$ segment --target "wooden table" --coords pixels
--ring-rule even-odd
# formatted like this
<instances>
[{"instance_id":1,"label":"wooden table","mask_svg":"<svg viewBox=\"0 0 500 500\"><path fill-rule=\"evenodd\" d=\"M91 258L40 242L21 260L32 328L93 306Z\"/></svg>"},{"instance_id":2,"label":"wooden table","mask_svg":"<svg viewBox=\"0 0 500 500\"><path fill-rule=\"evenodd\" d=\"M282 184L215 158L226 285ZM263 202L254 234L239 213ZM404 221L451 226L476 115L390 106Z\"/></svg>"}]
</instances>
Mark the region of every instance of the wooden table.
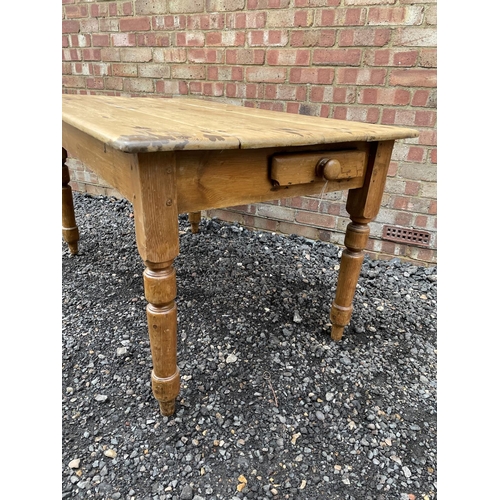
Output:
<instances>
[{"instance_id":1,"label":"wooden table","mask_svg":"<svg viewBox=\"0 0 500 500\"><path fill-rule=\"evenodd\" d=\"M181 390L177 356L176 278L173 263L179 252L178 213L189 213L193 231L197 231L201 211L211 209L339 190L349 190L346 207L351 219L346 232L335 298L331 307L332 339L340 340L353 310L352 303L369 233L368 223L378 214L394 142L398 139L416 137L419 133L412 129L328 119L269 111L195 99L136 98L76 95L63 95L62 154L62 204L63 236L72 254L77 254L79 235L75 219L69 173L66 164L67 154L80 160L133 204L137 247L145 265L144 280L147 319L153 363L152 389L163 416L175 413L175 400Z\"/></svg>"}]
</instances>

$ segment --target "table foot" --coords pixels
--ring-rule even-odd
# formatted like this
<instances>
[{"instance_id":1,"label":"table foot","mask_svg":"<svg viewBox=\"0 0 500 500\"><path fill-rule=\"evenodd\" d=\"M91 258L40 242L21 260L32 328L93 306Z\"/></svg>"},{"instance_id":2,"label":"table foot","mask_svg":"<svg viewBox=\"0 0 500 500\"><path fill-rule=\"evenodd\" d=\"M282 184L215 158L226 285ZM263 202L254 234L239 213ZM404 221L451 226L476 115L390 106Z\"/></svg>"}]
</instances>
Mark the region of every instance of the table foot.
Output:
<instances>
[{"instance_id":1,"label":"table foot","mask_svg":"<svg viewBox=\"0 0 500 500\"><path fill-rule=\"evenodd\" d=\"M354 298L356 287L364 257L364 249L368 240L369 232L369 228L367 223L353 221L347 226L345 240L345 249L342 254L336 294L334 301L332 305L330 317L332 322L331 338L338 341L342 338L344 327L349 324L352 314L353 308L352 303Z\"/></svg>"},{"instance_id":2,"label":"table foot","mask_svg":"<svg viewBox=\"0 0 500 500\"><path fill-rule=\"evenodd\" d=\"M165 416L172 416L175 412L175 406L176 398L180 391L180 378L179 371L176 366L176 371L172 377L161 379L159 378L152 372L151 380L153 393L159 404L161 414Z\"/></svg>"},{"instance_id":3,"label":"table foot","mask_svg":"<svg viewBox=\"0 0 500 500\"><path fill-rule=\"evenodd\" d=\"M68 166L66 165L67 153L63 147L62 152L62 232L63 238L69 246L70 253L74 255L78 253L78 248L79 232L76 223L73 200L72 191L71 187L69 186L70 178Z\"/></svg>"},{"instance_id":4,"label":"table foot","mask_svg":"<svg viewBox=\"0 0 500 500\"><path fill-rule=\"evenodd\" d=\"M194 235L194 233L198 233L199 229L199 224L201 220L201 212L190 212L188 215L188 219L191 225L191 231Z\"/></svg>"}]
</instances>

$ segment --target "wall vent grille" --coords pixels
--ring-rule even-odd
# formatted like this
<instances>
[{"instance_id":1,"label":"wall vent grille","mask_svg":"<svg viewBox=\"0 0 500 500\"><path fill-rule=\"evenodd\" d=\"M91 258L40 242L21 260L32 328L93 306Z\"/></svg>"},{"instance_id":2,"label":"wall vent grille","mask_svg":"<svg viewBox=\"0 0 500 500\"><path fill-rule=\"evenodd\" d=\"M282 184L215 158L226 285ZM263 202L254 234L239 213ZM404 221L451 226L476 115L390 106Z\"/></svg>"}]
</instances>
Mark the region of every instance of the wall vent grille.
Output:
<instances>
[{"instance_id":1,"label":"wall vent grille","mask_svg":"<svg viewBox=\"0 0 500 500\"><path fill-rule=\"evenodd\" d=\"M384 239L405 244L428 247L430 244L430 233L426 231L410 229L402 227L384 225L382 238Z\"/></svg>"}]
</instances>

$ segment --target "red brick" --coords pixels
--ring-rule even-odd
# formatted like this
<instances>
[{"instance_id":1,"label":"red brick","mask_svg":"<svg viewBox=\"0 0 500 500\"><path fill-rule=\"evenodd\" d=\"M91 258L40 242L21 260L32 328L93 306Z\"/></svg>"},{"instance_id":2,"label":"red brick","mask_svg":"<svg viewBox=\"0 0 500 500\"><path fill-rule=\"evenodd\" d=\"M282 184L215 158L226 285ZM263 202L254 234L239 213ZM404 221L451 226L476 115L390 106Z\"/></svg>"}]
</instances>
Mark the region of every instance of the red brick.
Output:
<instances>
[{"instance_id":1,"label":"red brick","mask_svg":"<svg viewBox=\"0 0 500 500\"><path fill-rule=\"evenodd\" d=\"M86 81L86 87L90 89L95 89L100 90L104 89L104 79L101 77L96 77L92 78L88 78Z\"/></svg>"},{"instance_id":2,"label":"red brick","mask_svg":"<svg viewBox=\"0 0 500 500\"><path fill-rule=\"evenodd\" d=\"M431 127L435 125L436 119L436 112L431 111L397 110L385 108L382 113L382 124L389 124L424 127Z\"/></svg>"},{"instance_id":3,"label":"red brick","mask_svg":"<svg viewBox=\"0 0 500 500\"><path fill-rule=\"evenodd\" d=\"M205 46L205 34L202 32L183 32L181 33L177 33L175 38L177 46Z\"/></svg>"},{"instance_id":4,"label":"red brick","mask_svg":"<svg viewBox=\"0 0 500 500\"><path fill-rule=\"evenodd\" d=\"M433 127L436 123L436 113L433 111L416 111L415 114L415 125L419 126L428 127Z\"/></svg>"},{"instance_id":5,"label":"red brick","mask_svg":"<svg viewBox=\"0 0 500 500\"><path fill-rule=\"evenodd\" d=\"M189 90L186 82L182 81L161 80L156 82L156 92L160 94L173 95L187 95Z\"/></svg>"},{"instance_id":6,"label":"red brick","mask_svg":"<svg viewBox=\"0 0 500 500\"><path fill-rule=\"evenodd\" d=\"M411 102L412 106L424 107L427 106L428 100L429 102L430 91L426 90L416 90L414 93L413 97Z\"/></svg>"},{"instance_id":7,"label":"red brick","mask_svg":"<svg viewBox=\"0 0 500 500\"><path fill-rule=\"evenodd\" d=\"M315 198L303 197L295 197L291 198L282 200L283 204L288 207L300 209L315 212L319 211L318 210L319 201Z\"/></svg>"},{"instance_id":8,"label":"red brick","mask_svg":"<svg viewBox=\"0 0 500 500\"><path fill-rule=\"evenodd\" d=\"M411 225L412 223L413 215L409 212L403 211L401 211L397 213L396 212L394 220L394 224L398 226L407 227Z\"/></svg>"},{"instance_id":9,"label":"red brick","mask_svg":"<svg viewBox=\"0 0 500 500\"><path fill-rule=\"evenodd\" d=\"M118 48L102 48L101 51L102 61L107 62L120 61L121 59L120 49Z\"/></svg>"},{"instance_id":10,"label":"red brick","mask_svg":"<svg viewBox=\"0 0 500 500\"><path fill-rule=\"evenodd\" d=\"M137 33L137 45L141 47L141 46L150 47L167 47L171 45L170 34L142 33Z\"/></svg>"},{"instance_id":11,"label":"red brick","mask_svg":"<svg viewBox=\"0 0 500 500\"><path fill-rule=\"evenodd\" d=\"M420 189L420 182L414 181L406 181L405 184L405 195L416 196L418 196Z\"/></svg>"},{"instance_id":12,"label":"red brick","mask_svg":"<svg viewBox=\"0 0 500 500\"><path fill-rule=\"evenodd\" d=\"M366 9L362 8L338 8L334 9L328 9L317 11L315 24L324 27L340 27L345 28L349 26L364 26L366 21Z\"/></svg>"},{"instance_id":13,"label":"red brick","mask_svg":"<svg viewBox=\"0 0 500 500\"><path fill-rule=\"evenodd\" d=\"M109 46L110 44L109 35L105 34L93 34L92 37L92 44L94 47L98 47Z\"/></svg>"},{"instance_id":14,"label":"red brick","mask_svg":"<svg viewBox=\"0 0 500 500\"><path fill-rule=\"evenodd\" d=\"M206 14L193 15L187 16L187 30L220 30L225 28L225 18L224 14L214 13Z\"/></svg>"},{"instance_id":15,"label":"red brick","mask_svg":"<svg viewBox=\"0 0 500 500\"><path fill-rule=\"evenodd\" d=\"M309 226L314 226L328 228L335 228L336 224L337 217L327 214L319 214L314 212L298 211L295 219L297 223L305 224Z\"/></svg>"},{"instance_id":16,"label":"red brick","mask_svg":"<svg viewBox=\"0 0 500 500\"><path fill-rule=\"evenodd\" d=\"M78 63L73 63L73 74L78 75L88 75L86 76L93 74L93 69L91 63L84 63L76 62Z\"/></svg>"},{"instance_id":17,"label":"red brick","mask_svg":"<svg viewBox=\"0 0 500 500\"><path fill-rule=\"evenodd\" d=\"M324 6L336 7L340 4L340 0L295 0L294 6L297 7L326 7Z\"/></svg>"},{"instance_id":18,"label":"red brick","mask_svg":"<svg viewBox=\"0 0 500 500\"><path fill-rule=\"evenodd\" d=\"M423 162L424 160L426 150L424 149L425 148L412 146L413 147L409 147L408 151L407 158L408 161L417 162Z\"/></svg>"},{"instance_id":19,"label":"red brick","mask_svg":"<svg viewBox=\"0 0 500 500\"><path fill-rule=\"evenodd\" d=\"M187 23L187 16L181 15L169 15L165 16L156 16L152 18L152 30L182 30L186 29Z\"/></svg>"},{"instance_id":20,"label":"red brick","mask_svg":"<svg viewBox=\"0 0 500 500\"><path fill-rule=\"evenodd\" d=\"M226 64L256 65L261 65L264 63L265 53L265 49L226 49Z\"/></svg>"},{"instance_id":21,"label":"red brick","mask_svg":"<svg viewBox=\"0 0 500 500\"><path fill-rule=\"evenodd\" d=\"M333 90L333 99L332 99L334 103L354 103L356 98L356 89L353 87L335 87Z\"/></svg>"},{"instance_id":22,"label":"red brick","mask_svg":"<svg viewBox=\"0 0 500 500\"><path fill-rule=\"evenodd\" d=\"M432 215L436 215L437 213L437 202L436 200L432 200L429 205L428 214Z\"/></svg>"},{"instance_id":23,"label":"red brick","mask_svg":"<svg viewBox=\"0 0 500 500\"><path fill-rule=\"evenodd\" d=\"M336 30L308 29L306 30L291 30L290 46L294 47L330 47L334 45L336 40Z\"/></svg>"},{"instance_id":24,"label":"red brick","mask_svg":"<svg viewBox=\"0 0 500 500\"><path fill-rule=\"evenodd\" d=\"M347 109L346 119L350 121L357 121L365 123L376 123L379 121L380 113L380 109L377 107L364 107L352 106Z\"/></svg>"},{"instance_id":25,"label":"red brick","mask_svg":"<svg viewBox=\"0 0 500 500\"><path fill-rule=\"evenodd\" d=\"M360 66L362 52L361 49L333 49L315 49L313 52L313 58L312 63L316 65L341 65Z\"/></svg>"},{"instance_id":26,"label":"red brick","mask_svg":"<svg viewBox=\"0 0 500 500\"><path fill-rule=\"evenodd\" d=\"M262 102L258 103L258 108L267 110L283 112L284 110L284 106L282 103L278 102L272 102L267 101L269 102Z\"/></svg>"},{"instance_id":27,"label":"red brick","mask_svg":"<svg viewBox=\"0 0 500 500\"><path fill-rule=\"evenodd\" d=\"M226 27L230 29L244 29L248 28L255 29L260 29L265 27L266 23L266 12L250 12L248 13L241 13L227 14L226 19Z\"/></svg>"},{"instance_id":28,"label":"red brick","mask_svg":"<svg viewBox=\"0 0 500 500\"><path fill-rule=\"evenodd\" d=\"M284 9L282 10L272 10L267 13L267 26L275 28L307 27L312 25L314 12L311 10L304 10Z\"/></svg>"},{"instance_id":29,"label":"red brick","mask_svg":"<svg viewBox=\"0 0 500 500\"><path fill-rule=\"evenodd\" d=\"M248 42L249 46L263 46L267 47L280 46L285 46L288 42L288 38L287 31L283 30L252 30L247 34Z\"/></svg>"},{"instance_id":30,"label":"red brick","mask_svg":"<svg viewBox=\"0 0 500 500\"><path fill-rule=\"evenodd\" d=\"M397 175L398 169L399 166L397 162L393 161L391 161L389 165L388 174L388 176L393 177Z\"/></svg>"},{"instance_id":31,"label":"red brick","mask_svg":"<svg viewBox=\"0 0 500 500\"><path fill-rule=\"evenodd\" d=\"M330 68L292 68L290 71L290 83L307 83L326 84L330 84L333 82L334 74L334 69Z\"/></svg>"},{"instance_id":32,"label":"red brick","mask_svg":"<svg viewBox=\"0 0 500 500\"><path fill-rule=\"evenodd\" d=\"M104 17L108 16L108 5L103 3L98 3L100 4L91 4L90 7L90 13L91 17L97 18L98 17Z\"/></svg>"},{"instance_id":33,"label":"red brick","mask_svg":"<svg viewBox=\"0 0 500 500\"><path fill-rule=\"evenodd\" d=\"M395 70L395 69L391 71L389 84L395 86L418 87L437 87L437 71L430 69L409 69Z\"/></svg>"},{"instance_id":34,"label":"red brick","mask_svg":"<svg viewBox=\"0 0 500 500\"><path fill-rule=\"evenodd\" d=\"M181 63L187 61L187 49L183 48L170 48L166 49L159 49L154 51L154 58L155 62L164 63Z\"/></svg>"},{"instance_id":35,"label":"red brick","mask_svg":"<svg viewBox=\"0 0 500 500\"><path fill-rule=\"evenodd\" d=\"M226 83L226 95L229 97L234 97L242 99L246 98L249 99L263 98L263 85L259 84L249 83L248 84L242 83ZM254 103L245 102L244 105L247 106L255 107Z\"/></svg>"},{"instance_id":36,"label":"red brick","mask_svg":"<svg viewBox=\"0 0 500 500\"><path fill-rule=\"evenodd\" d=\"M310 50L290 49L269 49L266 56L267 64L271 65L290 66L308 66L310 61Z\"/></svg>"},{"instance_id":37,"label":"red brick","mask_svg":"<svg viewBox=\"0 0 500 500\"><path fill-rule=\"evenodd\" d=\"M410 101L410 91L399 89L383 88L385 89L363 89L361 90L359 102L362 104L397 105L407 105Z\"/></svg>"},{"instance_id":38,"label":"red brick","mask_svg":"<svg viewBox=\"0 0 500 500\"><path fill-rule=\"evenodd\" d=\"M232 30L230 31L207 32L206 37L205 44L208 46L222 46L229 47L240 46L244 46L246 36L244 32L240 31L234 31Z\"/></svg>"},{"instance_id":39,"label":"red brick","mask_svg":"<svg viewBox=\"0 0 500 500\"><path fill-rule=\"evenodd\" d=\"M380 85L384 84L387 72L385 69L371 69L365 68L361 69L353 68L339 68L337 74L337 83L342 84L371 85Z\"/></svg>"},{"instance_id":40,"label":"red brick","mask_svg":"<svg viewBox=\"0 0 500 500\"><path fill-rule=\"evenodd\" d=\"M339 35L339 46L361 46L365 47L374 46L383 46L387 44L390 38L391 31L389 29L373 28L361 28L357 29L353 28L354 29L346 29L341 31Z\"/></svg>"},{"instance_id":41,"label":"red brick","mask_svg":"<svg viewBox=\"0 0 500 500\"><path fill-rule=\"evenodd\" d=\"M71 20L63 20L62 23L62 33L78 33L80 30L80 23L79 21Z\"/></svg>"},{"instance_id":42,"label":"red brick","mask_svg":"<svg viewBox=\"0 0 500 500\"><path fill-rule=\"evenodd\" d=\"M63 75L62 77L62 83L63 87L76 88L85 88L86 82L85 76Z\"/></svg>"},{"instance_id":43,"label":"red brick","mask_svg":"<svg viewBox=\"0 0 500 500\"><path fill-rule=\"evenodd\" d=\"M115 18L101 18L98 20L99 24L99 32L118 32L119 30L119 20Z\"/></svg>"},{"instance_id":44,"label":"red brick","mask_svg":"<svg viewBox=\"0 0 500 500\"><path fill-rule=\"evenodd\" d=\"M224 83L220 82L216 82L218 83L203 83L203 95L208 96L215 96L219 97L224 95Z\"/></svg>"},{"instance_id":45,"label":"red brick","mask_svg":"<svg viewBox=\"0 0 500 500\"><path fill-rule=\"evenodd\" d=\"M236 81L240 81L243 80L243 68L239 67L227 66L207 66L207 78L210 80Z\"/></svg>"},{"instance_id":46,"label":"red brick","mask_svg":"<svg viewBox=\"0 0 500 500\"><path fill-rule=\"evenodd\" d=\"M86 5L67 5L64 9L66 18L69 19L83 18L88 17L88 9Z\"/></svg>"},{"instance_id":47,"label":"red brick","mask_svg":"<svg viewBox=\"0 0 500 500\"><path fill-rule=\"evenodd\" d=\"M97 61L101 60L101 49L91 49L87 48L82 50L83 61L84 60L93 60Z\"/></svg>"},{"instance_id":48,"label":"red brick","mask_svg":"<svg viewBox=\"0 0 500 500\"><path fill-rule=\"evenodd\" d=\"M134 17L130 18L123 18L119 20L120 30L124 32L131 31L147 31L151 29L150 21L150 17Z\"/></svg>"},{"instance_id":49,"label":"red brick","mask_svg":"<svg viewBox=\"0 0 500 500\"><path fill-rule=\"evenodd\" d=\"M436 146L437 144L437 131L435 130L422 130L419 135L418 142L419 144L431 146Z\"/></svg>"},{"instance_id":50,"label":"red brick","mask_svg":"<svg viewBox=\"0 0 500 500\"><path fill-rule=\"evenodd\" d=\"M223 58L224 54L221 50L214 49L200 48L194 49L188 49L187 58L188 61L194 63L200 63L219 64L223 62Z\"/></svg>"},{"instance_id":51,"label":"red brick","mask_svg":"<svg viewBox=\"0 0 500 500\"><path fill-rule=\"evenodd\" d=\"M430 151L430 159L431 163L436 164L437 162L437 149L434 149Z\"/></svg>"},{"instance_id":52,"label":"red brick","mask_svg":"<svg viewBox=\"0 0 500 500\"><path fill-rule=\"evenodd\" d=\"M120 4L119 5L119 14L125 16L132 16L134 12L134 10L132 2L124 2Z\"/></svg>"},{"instance_id":53,"label":"red brick","mask_svg":"<svg viewBox=\"0 0 500 500\"><path fill-rule=\"evenodd\" d=\"M369 25L376 25L399 24L404 24L406 9L403 7L370 7L368 11L368 16L367 20Z\"/></svg>"},{"instance_id":54,"label":"red brick","mask_svg":"<svg viewBox=\"0 0 500 500\"><path fill-rule=\"evenodd\" d=\"M287 221L293 221L295 216L295 210L290 208L282 207L266 203L262 203L264 204L259 205L257 211L257 215L265 217Z\"/></svg>"},{"instance_id":55,"label":"red brick","mask_svg":"<svg viewBox=\"0 0 500 500\"><path fill-rule=\"evenodd\" d=\"M345 120L347 115L347 107L339 106L334 107L333 116L334 119Z\"/></svg>"},{"instance_id":56,"label":"red brick","mask_svg":"<svg viewBox=\"0 0 500 500\"><path fill-rule=\"evenodd\" d=\"M418 50L384 49L366 50L365 61L367 65L374 66L385 66L410 67L416 65L418 58Z\"/></svg>"},{"instance_id":57,"label":"red brick","mask_svg":"<svg viewBox=\"0 0 500 500\"><path fill-rule=\"evenodd\" d=\"M89 34L80 34L78 35L70 35L69 40L70 38L70 45L73 47L91 47L92 43L91 42L91 35Z\"/></svg>"},{"instance_id":58,"label":"red brick","mask_svg":"<svg viewBox=\"0 0 500 500\"><path fill-rule=\"evenodd\" d=\"M188 82L189 89L189 93L192 94L201 94L202 92L202 82L200 81L190 81L192 82Z\"/></svg>"}]
</instances>

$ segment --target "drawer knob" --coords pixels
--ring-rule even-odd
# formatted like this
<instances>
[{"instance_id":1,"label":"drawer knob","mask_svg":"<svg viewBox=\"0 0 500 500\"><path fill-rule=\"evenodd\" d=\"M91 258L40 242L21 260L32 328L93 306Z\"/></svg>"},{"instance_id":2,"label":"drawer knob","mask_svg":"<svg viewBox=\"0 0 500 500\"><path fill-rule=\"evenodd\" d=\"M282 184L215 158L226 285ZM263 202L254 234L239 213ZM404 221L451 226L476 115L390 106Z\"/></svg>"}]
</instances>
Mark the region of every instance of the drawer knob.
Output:
<instances>
[{"instance_id":1,"label":"drawer knob","mask_svg":"<svg viewBox=\"0 0 500 500\"><path fill-rule=\"evenodd\" d=\"M332 181L338 179L341 173L341 165L339 161L335 159L325 158L321 158L318 162L316 166L316 176L324 178Z\"/></svg>"}]
</instances>

